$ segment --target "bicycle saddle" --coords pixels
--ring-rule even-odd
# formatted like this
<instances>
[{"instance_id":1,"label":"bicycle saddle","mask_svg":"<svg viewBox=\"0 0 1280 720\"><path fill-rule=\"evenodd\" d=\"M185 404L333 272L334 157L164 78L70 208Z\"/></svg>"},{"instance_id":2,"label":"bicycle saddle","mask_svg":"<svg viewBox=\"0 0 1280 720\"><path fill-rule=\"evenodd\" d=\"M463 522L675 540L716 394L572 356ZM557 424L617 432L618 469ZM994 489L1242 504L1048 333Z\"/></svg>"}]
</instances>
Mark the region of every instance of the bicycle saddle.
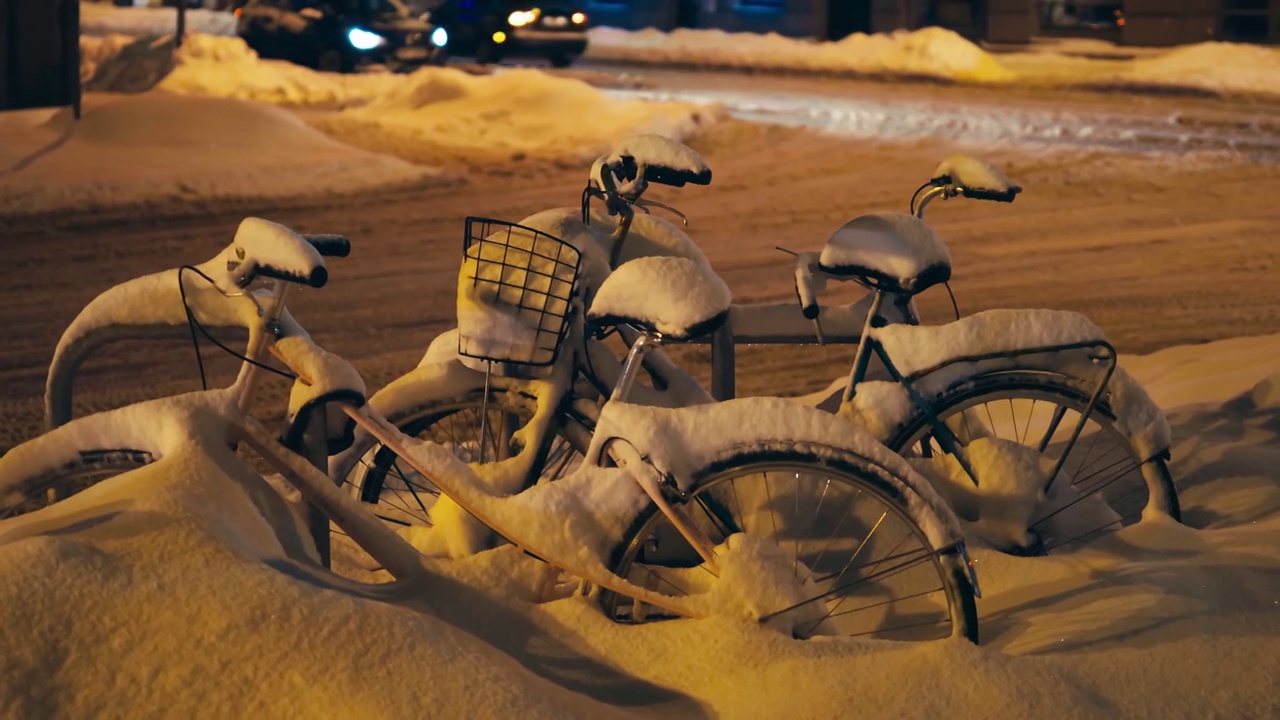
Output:
<instances>
[{"instance_id":1,"label":"bicycle saddle","mask_svg":"<svg viewBox=\"0 0 1280 720\"><path fill-rule=\"evenodd\" d=\"M650 333L660 334L664 340L682 342L713 332L726 320L731 301L731 294L725 283L706 266L687 258L667 256L648 256L629 261L616 268L599 288L588 312L588 319L601 326L629 325Z\"/></svg>"},{"instance_id":2,"label":"bicycle saddle","mask_svg":"<svg viewBox=\"0 0 1280 720\"><path fill-rule=\"evenodd\" d=\"M863 215L850 220L830 237L819 256L819 268L832 277L857 279L870 287L895 293L916 294L932 286L950 280L951 262L946 246L930 226L920 219L908 214L895 212L881 212Z\"/></svg>"}]
</instances>

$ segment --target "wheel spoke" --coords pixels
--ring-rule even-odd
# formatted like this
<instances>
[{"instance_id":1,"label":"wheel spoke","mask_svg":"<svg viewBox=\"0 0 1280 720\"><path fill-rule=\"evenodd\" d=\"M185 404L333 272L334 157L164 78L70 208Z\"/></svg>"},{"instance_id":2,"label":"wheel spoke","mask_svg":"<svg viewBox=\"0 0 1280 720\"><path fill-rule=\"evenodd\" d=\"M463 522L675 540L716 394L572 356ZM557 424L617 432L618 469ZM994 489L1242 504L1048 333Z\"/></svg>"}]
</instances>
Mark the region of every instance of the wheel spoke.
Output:
<instances>
[{"instance_id":1,"label":"wheel spoke","mask_svg":"<svg viewBox=\"0 0 1280 720\"><path fill-rule=\"evenodd\" d=\"M690 501L700 509L698 524L727 535L738 529L771 544L780 554L766 553L760 556L765 563L776 563L776 572L784 573L801 587L804 601L761 618L761 622L816 601L824 603L793 628L799 634L816 618L813 628L842 635L903 633L903 627L927 616L928 624L946 626L952 616L949 605L956 596L969 607L959 615L972 623L972 597L948 589L956 582L928 543L919 522L905 504L869 480L808 461L787 462L763 461L705 479L692 489ZM626 542L616 573L648 588L658 581L663 590L701 592L716 581L662 514L656 514ZM613 617L643 621L641 605L607 591L602 596ZM947 597L943 602L921 600L940 591ZM767 511L769 520L755 516Z\"/></svg>"}]
</instances>

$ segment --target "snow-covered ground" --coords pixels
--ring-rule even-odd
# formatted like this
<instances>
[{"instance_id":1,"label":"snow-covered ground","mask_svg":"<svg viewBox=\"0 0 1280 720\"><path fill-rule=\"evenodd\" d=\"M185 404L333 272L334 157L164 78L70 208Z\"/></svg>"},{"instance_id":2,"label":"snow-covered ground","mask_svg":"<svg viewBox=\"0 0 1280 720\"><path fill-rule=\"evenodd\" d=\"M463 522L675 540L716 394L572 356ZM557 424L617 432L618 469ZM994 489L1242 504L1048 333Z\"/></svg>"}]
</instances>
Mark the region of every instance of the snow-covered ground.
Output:
<instances>
[{"instance_id":1,"label":"snow-covered ground","mask_svg":"<svg viewBox=\"0 0 1280 720\"><path fill-rule=\"evenodd\" d=\"M337 579L307 565L302 532L259 478L186 456L115 481L62 507L0 525L0 716L602 717L640 714L685 717L1277 717L1280 544L1280 336L1274 335L1276 279L1275 167L1229 154L1197 159L1003 147L989 152L1027 191L1012 208L957 202L931 216L952 248L962 309L1034 305L1085 310L1125 349L1241 334L1253 335L1122 359L1171 416L1174 466L1188 528L1149 521L1076 553L1028 560L981 552L983 647L954 642L903 645L842 640L803 643L725 618L636 627L613 626L584 600L532 603L539 566L507 549L433 566L431 582L390 592ZM29 192L8 214L40 202L26 181L46 172L48 197L77 204L121 178L155 190L159 210L188 207L173 183L194 181L201 192L276 182L299 191L333 189L333 161L359 179L418 167L354 150L310 130L280 105L304 104L307 121L350 115L354 135L374 127L372 90L350 89L385 79L319 77L262 64L244 89L216 70L194 73L193 87L126 98L91 97L83 131L59 143L60 127L35 114L3 115L0 193ZM321 341L388 378L421 355L423 332L452 320L457 237L464 213L517 218L532 210L575 203L586 167L523 177L504 146L506 177L479 178L472 186L365 195L298 210L277 204L270 215L308 230L350 232L356 252L334 268L332 287L296 303ZM899 206L940 159L956 151L953 142L871 143L732 121L696 138L716 168L716 185L656 195L690 212L693 235L741 300L791 297L790 264L773 245L813 248L853 213ZM193 219L160 222L147 212L96 225L82 213L61 214L71 229L16 223L6 230L0 301L7 341L0 353L0 396L5 444L32 436L42 374L57 334L81 304L113 281L205 256L197 247L222 247L239 218L232 205ZM160 361L191 357L187 347L113 358L86 373L83 396L92 408L178 388ZM801 391L847 368L848 348L786 350L781 360L753 361L744 347L739 366L765 376L739 388ZM483 118L514 135L522 130L476 86L439 74L383 109L420 127L410 95L463 92ZM263 129L211 140L224 124ZM936 299L922 299L927 319L945 316ZM266 105L239 101L240 93L261 93ZM436 160L453 151L422 144Z\"/></svg>"},{"instance_id":2,"label":"snow-covered ground","mask_svg":"<svg viewBox=\"0 0 1280 720\"><path fill-rule=\"evenodd\" d=\"M266 105L213 98L182 97L162 92L91 99L81 122L74 123L67 112L35 112L0 115L0 132L10 141L0 148L0 165L14 169L0 177L0 214L40 213L69 208L81 210L173 202L195 205L213 200L281 198L352 193L382 187L426 182L440 175L437 171L345 145L310 127L292 112Z\"/></svg>"},{"instance_id":3,"label":"snow-covered ground","mask_svg":"<svg viewBox=\"0 0 1280 720\"><path fill-rule=\"evenodd\" d=\"M635 627L613 625L583 598L533 603L538 563L508 548L432 565L428 581L395 589L368 587L329 575L307 563L304 536L282 503L255 475L187 454L119 478L46 511L0 523L0 715L17 718L94 716L571 717L655 716L760 718L779 717L1274 717L1278 711L1279 639L1280 505L1278 439L1280 334L1169 349L1125 362L1168 408L1175 431L1174 463L1190 528L1150 520L1077 552L1046 558L1016 558L983 552L976 557L983 584L981 648L958 641L898 644L855 640L796 641L773 631L729 619L690 620Z\"/></svg>"},{"instance_id":4,"label":"snow-covered ground","mask_svg":"<svg viewBox=\"0 0 1280 720\"><path fill-rule=\"evenodd\" d=\"M90 94L81 123L72 122L67 112L7 113L0 117L0 166L9 170L0 177L0 214L44 213L61 208L106 208L162 202L347 193L418 182L459 168L458 157L470 162L505 161L515 157L541 161L580 162L595 156L611 142L645 130L682 138L714 118L716 112L686 103L613 98L578 80L553 77L532 69L476 77L453 68L425 68L411 75L332 75L281 62L261 60L237 38L193 34L174 56L167 42L110 35L84 38L82 73L91 89L149 91L143 94ZM308 107L305 118L292 110Z\"/></svg>"}]
</instances>

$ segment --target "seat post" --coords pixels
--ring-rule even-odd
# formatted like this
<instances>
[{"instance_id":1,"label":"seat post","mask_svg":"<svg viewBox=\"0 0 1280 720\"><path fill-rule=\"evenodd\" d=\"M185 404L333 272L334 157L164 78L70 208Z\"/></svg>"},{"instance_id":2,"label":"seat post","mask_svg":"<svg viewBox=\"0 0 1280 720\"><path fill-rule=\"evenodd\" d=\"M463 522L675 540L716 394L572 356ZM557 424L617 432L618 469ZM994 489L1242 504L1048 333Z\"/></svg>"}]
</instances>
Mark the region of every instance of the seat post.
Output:
<instances>
[{"instance_id":1,"label":"seat post","mask_svg":"<svg viewBox=\"0 0 1280 720\"><path fill-rule=\"evenodd\" d=\"M643 364L644 359L650 350L662 346L661 334L643 331L633 344L624 363L621 375L610 397L610 401L626 401L636 378Z\"/></svg>"}]
</instances>

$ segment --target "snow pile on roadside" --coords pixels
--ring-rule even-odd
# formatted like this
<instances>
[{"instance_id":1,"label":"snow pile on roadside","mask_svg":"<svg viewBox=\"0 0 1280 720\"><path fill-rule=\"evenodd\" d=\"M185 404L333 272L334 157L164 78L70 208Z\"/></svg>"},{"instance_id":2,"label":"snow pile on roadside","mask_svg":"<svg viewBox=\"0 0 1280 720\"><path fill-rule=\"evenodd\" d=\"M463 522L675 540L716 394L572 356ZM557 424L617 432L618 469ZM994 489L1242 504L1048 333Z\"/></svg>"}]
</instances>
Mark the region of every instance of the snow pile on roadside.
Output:
<instances>
[{"instance_id":1,"label":"snow pile on roadside","mask_svg":"<svg viewBox=\"0 0 1280 720\"><path fill-rule=\"evenodd\" d=\"M285 109L216 98L186 98L157 92L134 96L121 96L101 105L91 105L79 123L72 122L68 113L13 113L0 118L0 134L6 138L6 151L0 157L9 172L0 176L0 214L30 214L66 208L81 210L175 202L191 205L206 202L354 192L379 187L419 182L437 174L433 170L347 146L322 134Z\"/></svg>"},{"instance_id":2,"label":"snow pile on roadside","mask_svg":"<svg viewBox=\"0 0 1280 720\"><path fill-rule=\"evenodd\" d=\"M424 68L390 86L363 106L312 119L313 125L353 143L399 153L410 147L429 157L461 157L473 160L498 161L523 158L575 162L595 157L612 142L637 133L654 133L682 140L704 124L716 120L719 111L685 103L615 99L581 81L555 77L537 70L525 69L507 70L487 76L476 76L451 68Z\"/></svg>"},{"instance_id":3,"label":"snow pile on roadside","mask_svg":"<svg viewBox=\"0 0 1280 720\"><path fill-rule=\"evenodd\" d=\"M311 114L310 124L353 144L432 165L447 159L506 161L515 156L561 161L591 159L610 143L633 134L651 132L682 140L717 113L693 104L615 99L579 80L551 76L538 70L518 69L477 76L453 68L423 67L410 75L378 74L340 75L320 72L281 61L262 60L241 39L191 34L168 65L170 45L144 40L129 44L120 36L81 40L95 66L93 88L135 90L150 76L155 88L178 94L250 100L288 106L347 111ZM117 49L120 63L110 56Z\"/></svg>"},{"instance_id":4,"label":"snow pile on roadside","mask_svg":"<svg viewBox=\"0 0 1280 720\"><path fill-rule=\"evenodd\" d=\"M1280 631L1272 590L1280 562L1274 551L1280 528L1275 402L1255 391L1241 397L1175 410L1180 442L1174 453L1186 517L1197 529L1146 521L1083 550L1036 559L975 552L982 585L982 648L962 642L901 643L846 639L803 642L764 628L723 618L629 626L613 624L583 597L534 604L544 567L510 546L432 567L439 574L425 585L368 587L337 578L310 565L303 531L280 499L235 457L200 458L186 452L99 486L50 510L0 523L0 715L17 717L72 716L241 716L320 715L335 717L608 717L638 712L673 717L832 717L865 706L882 716L1015 717L1275 717L1275 643ZM1280 335L1125 358L1150 380L1212 355L1235 387L1267 381ZM1181 398L1219 398L1218 375L1202 375L1197 392L1180 382ZM1219 353L1243 345L1266 352Z\"/></svg>"},{"instance_id":5,"label":"snow pile on roadside","mask_svg":"<svg viewBox=\"0 0 1280 720\"><path fill-rule=\"evenodd\" d=\"M784 37L776 34L729 33L719 30L678 29L669 33L648 29L634 32L605 27L591 29L587 57L602 59L704 66L814 71L876 75L906 75L974 82L995 82L1011 80L1014 76L993 57L952 31L935 26L915 31L874 34L855 34L836 42L815 42Z\"/></svg>"},{"instance_id":6,"label":"snow pile on roadside","mask_svg":"<svg viewBox=\"0 0 1280 720\"><path fill-rule=\"evenodd\" d=\"M80 2L80 27L83 35L104 35L116 33L132 35L172 35L176 32L177 12L176 7L139 7L121 8L109 4ZM236 18L231 12L189 8L186 12L185 20L187 32L223 35L236 35Z\"/></svg>"},{"instance_id":7,"label":"snow pile on roadside","mask_svg":"<svg viewBox=\"0 0 1280 720\"><path fill-rule=\"evenodd\" d=\"M251 100L283 105L337 107L365 103L404 79L399 75L344 75L318 72L284 61L262 60L239 38L189 33L181 47L174 51L172 38L139 38L117 33L101 37L81 36L81 76L89 90L113 92L138 92L156 88L176 93Z\"/></svg>"},{"instance_id":8,"label":"snow pile on roadside","mask_svg":"<svg viewBox=\"0 0 1280 720\"><path fill-rule=\"evenodd\" d=\"M178 52L175 67L157 86L161 89L175 93L233 98L297 106L343 106L364 103L387 92L404 81L404 77L387 74L347 75L319 72L284 61L263 60L239 38L194 35L188 37Z\"/></svg>"},{"instance_id":9,"label":"snow pile on roadside","mask_svg":"<svg viewBox=\"0 0 1280 720\"><path fill-rule=\"evenodd\" d=\"M1130 71L1116 79L1175 87L1191 87L1227 94L1259 94L1280 95L1280 48L1234 43L1207 42L1178 48L1157 57L1135 60Z\"/></svg>"}]
</instances>

